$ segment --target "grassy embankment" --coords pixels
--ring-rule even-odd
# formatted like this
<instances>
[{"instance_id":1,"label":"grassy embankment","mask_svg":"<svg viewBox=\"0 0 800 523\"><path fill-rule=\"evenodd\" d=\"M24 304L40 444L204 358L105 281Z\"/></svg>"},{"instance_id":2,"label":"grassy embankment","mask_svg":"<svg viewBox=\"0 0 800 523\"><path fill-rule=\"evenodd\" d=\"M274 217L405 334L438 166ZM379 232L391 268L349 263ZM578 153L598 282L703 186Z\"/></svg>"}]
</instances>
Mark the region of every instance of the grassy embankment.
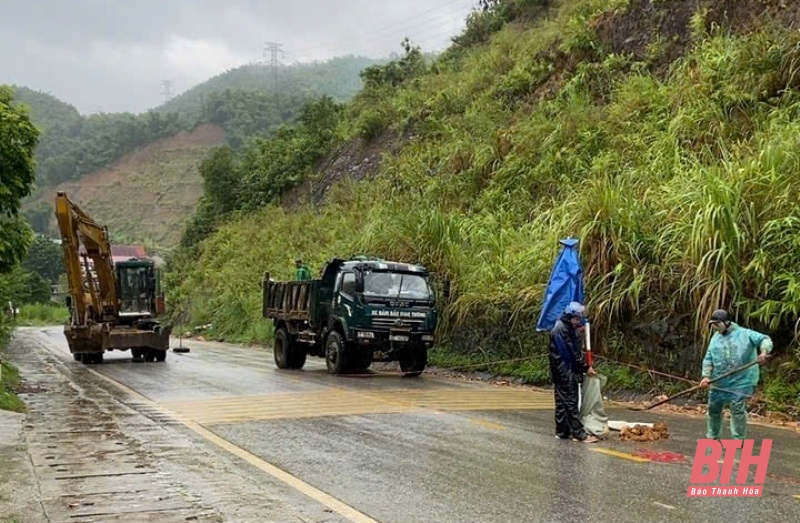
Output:
<instances>
[{"instance_id":1,"label":"grassy embankment","mask_svg":"<svg viewBox=\"0 0 800 523\"><path fill-rule=\"evenodd\" d=\"M0 352L0 410L8 410L18 412L24 412L26 409L25 403L20 400L14 392L14 388L19 384L20 378L17 369L5 360ZM3 317L0 317L0 351L5 347L10 338L11 326L6 323Z\"/></svg>"},{"instance_id":2,"label":"grassy embankment","mask_svg":"<svg viewBox=\"0 0 800 523\"><path fill-rule=\"evenodd\" d=\"M28 304L21 307L15 324L10 323L7 318L0 318L0 350L4 349L10 338L11 332L14 326L35 326L62 325L68 318L67 308L48 304ZM0 373L0 409L21 412L25 411L25 404L16 395L14 391L20 381L20 377L16 368L5 360L0 353L0 360L2 360L2 369Z\"/></svg>"}]
</instances>

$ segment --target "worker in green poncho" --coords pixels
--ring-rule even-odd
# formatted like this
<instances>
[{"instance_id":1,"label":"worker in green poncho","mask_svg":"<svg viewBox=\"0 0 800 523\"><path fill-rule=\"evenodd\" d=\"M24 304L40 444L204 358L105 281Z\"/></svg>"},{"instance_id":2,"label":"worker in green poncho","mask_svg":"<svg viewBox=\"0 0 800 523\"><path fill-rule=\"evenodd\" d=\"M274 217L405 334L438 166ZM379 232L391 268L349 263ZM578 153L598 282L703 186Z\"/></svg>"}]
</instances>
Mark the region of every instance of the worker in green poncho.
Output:
<instances>
[{"instance_id":1,"label":"worker in green poncho","mask_svg":"<svg viewBox=\"0 0 800 523\"><path fill-rule=\"evenodd\" d=\"M707 418L707 438L720 440L723 410L728 405L731 415L730 427L732 439L746 439L747 418L746 401L751 397L760 377L759 366L754 365L747 369L727 377L711 385L710 380L737 368L757 360L759 364L765 363L773 347L772 338L761 333L742 327L731 321L728 311L722 309L714 311L709 322L712 329L716 331L711 338L702 366L702 380L699 385L704 388L711 386L709 394Z\"/></svg>"},{"instance_id":2,"label":"worker in green poncho","mask_svg":"<svg viewBox=\"0 0 800 523\"><path fill-rule=\"evenodd\" d=\"M295 273L294 280L299 281L311 280L312 276L311 272L307 265L305 265L301 259L295 259Z\"/></svg>"}]
</instances>

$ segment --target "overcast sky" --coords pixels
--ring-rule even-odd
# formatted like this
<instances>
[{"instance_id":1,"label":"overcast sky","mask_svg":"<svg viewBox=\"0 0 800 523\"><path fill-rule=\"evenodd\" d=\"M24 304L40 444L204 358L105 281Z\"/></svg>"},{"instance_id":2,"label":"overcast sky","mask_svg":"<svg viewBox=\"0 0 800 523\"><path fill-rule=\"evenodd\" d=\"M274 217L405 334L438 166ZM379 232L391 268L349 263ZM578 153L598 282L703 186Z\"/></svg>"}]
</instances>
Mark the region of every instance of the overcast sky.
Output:
<instances>
[{"instance_id":1,"label":"overcast sky","mask_svg":"<svg viewBox=\"0 0 800 523\"><path fill-rule=\"evenodd\" d=\"M380 58L401 50L400 43L405 35L425 51L441 50L463 29L465 18L478 0L65 0L0 0L0 82L22 85L51 94L77 107L81 113L130 111L139 113L160 104L164 98L163 80L171 80L173 96L219 73L263 58L266 42L279 43L282 54L277 55L282 64L320 60L351 54Z\"/></svg>"}]
</instances>

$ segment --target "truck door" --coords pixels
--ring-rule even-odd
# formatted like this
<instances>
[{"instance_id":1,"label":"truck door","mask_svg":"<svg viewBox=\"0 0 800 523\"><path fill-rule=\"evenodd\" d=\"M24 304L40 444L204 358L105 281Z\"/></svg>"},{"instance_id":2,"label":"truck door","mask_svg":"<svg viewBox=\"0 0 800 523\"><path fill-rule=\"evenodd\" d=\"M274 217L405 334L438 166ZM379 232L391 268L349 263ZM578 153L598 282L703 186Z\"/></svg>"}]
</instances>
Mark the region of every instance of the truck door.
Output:
<instances>
[{"instance_id":1,"label":"truck door","mask_svg":"<svg viewBox=\"0 0 800 523\"><path fill-rule=\"evenodd\" d=\"M341 320L346 330L350 327L350 321L352 317L355 304L356 281L354 272L343 272L337 280L336 291L334 294L333 316Z\"/></svg>"}]
</instances>

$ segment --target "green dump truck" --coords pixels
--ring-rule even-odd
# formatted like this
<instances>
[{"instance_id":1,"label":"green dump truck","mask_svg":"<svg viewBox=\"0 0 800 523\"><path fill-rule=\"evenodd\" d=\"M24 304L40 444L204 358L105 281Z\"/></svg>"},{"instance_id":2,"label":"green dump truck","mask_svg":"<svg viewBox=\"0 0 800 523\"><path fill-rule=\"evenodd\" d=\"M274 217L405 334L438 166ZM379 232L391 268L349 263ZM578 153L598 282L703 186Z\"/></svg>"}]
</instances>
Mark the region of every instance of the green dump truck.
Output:
<instances>
[{"instance_id":1,"label":"green dump truck","mask_svg":"<svg viewBox=\"0 0 800 523\"><path fill-rule=\"evenodd\" d=\"M271 319L274 326L274 359L278 369L300 369L305 365L307 355L325 358L328 371L333 374L364 371L375 361L397 361L406 376L418 376L426 367L428 349L433 345L438 316L436 293L428 270L422 266L375 259L357 258L352 260L335 259L326 264L319 278L306 281L272 281L269 272L265 273L263 283L262 317ZM443 282L444 294L448 294L448 284Z\"/></svg>"}]
</instances>

